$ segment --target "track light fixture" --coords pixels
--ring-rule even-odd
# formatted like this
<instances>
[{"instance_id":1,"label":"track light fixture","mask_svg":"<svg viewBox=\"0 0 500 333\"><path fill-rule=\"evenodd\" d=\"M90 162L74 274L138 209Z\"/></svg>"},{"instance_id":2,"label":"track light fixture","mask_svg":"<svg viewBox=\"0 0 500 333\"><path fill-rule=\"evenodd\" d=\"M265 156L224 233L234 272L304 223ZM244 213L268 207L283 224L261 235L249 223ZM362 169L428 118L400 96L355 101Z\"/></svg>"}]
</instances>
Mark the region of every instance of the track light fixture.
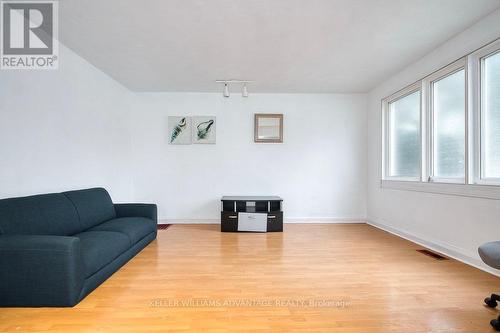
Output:
<instances>
[{"instance_id":1,"label":"track light fixture","mask_svg":"<svg viewBox=\"0 0 500 333\"><path fill-rule=\"evenodd\" d=\"M224 84L223 95L225 97L230 97L229 86L229 84L243 84L242 89L242 97L247 97L249 96L247 86L248 83L251 83L255 81L243 80L217 80L214 82L218 83L222 83Z\"/></svg>"},{"instance_id":2,"label":"track light fixture","mask_svg":"<svg viewBox=\"0 0 500 333\"><path fill-rule=\"evenodd\" d=\"M248 97L247 83L245 83L243 84L242 93L242 97Z\"/></svg>"}]
</instances>

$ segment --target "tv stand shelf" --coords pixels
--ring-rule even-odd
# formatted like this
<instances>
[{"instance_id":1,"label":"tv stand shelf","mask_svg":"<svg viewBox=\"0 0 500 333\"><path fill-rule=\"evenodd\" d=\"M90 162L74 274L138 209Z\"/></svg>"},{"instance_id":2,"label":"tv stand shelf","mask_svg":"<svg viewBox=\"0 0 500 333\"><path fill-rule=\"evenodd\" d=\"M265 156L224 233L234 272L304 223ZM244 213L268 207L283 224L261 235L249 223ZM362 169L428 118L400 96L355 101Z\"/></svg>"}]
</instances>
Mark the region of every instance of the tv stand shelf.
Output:
<instances>
[{"instance_id":1,"label":"tv stand shelf","mask_svg":"<svg viewBox=\"0 0 500 333\"><path fill-rule=\"evenodd\" d=\"M224 196L221 200L221 232L251 231L258 232L279 232L283 231L283 216L282 205L283 199L277 196Z\"/></svg>"}]
</instances>

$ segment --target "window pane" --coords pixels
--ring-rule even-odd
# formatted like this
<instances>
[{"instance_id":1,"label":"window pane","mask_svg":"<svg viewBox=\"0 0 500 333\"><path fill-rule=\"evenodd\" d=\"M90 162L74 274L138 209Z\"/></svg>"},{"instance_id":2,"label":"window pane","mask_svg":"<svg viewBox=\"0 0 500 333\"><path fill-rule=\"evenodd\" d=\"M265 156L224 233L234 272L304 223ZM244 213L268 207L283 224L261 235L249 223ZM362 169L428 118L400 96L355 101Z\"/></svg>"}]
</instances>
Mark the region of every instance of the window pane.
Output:
<instances>
[{"instance_id":1,"label":"window pane","mask_svg":"<svg viewBox=\"0 0 500 333\"><path fill-rule=\"evenodd\" d=\"M420 171L420 91L418 91L389 104L389 176L396 177L419 177Z\"/></svg>"},{"instance_id":2,"label":"window pane","mask_svg":"<svg viewBox=\"0 0 500 333\"><path fill-rule=\"evenodd\" d=\"M500 178L500 53L484 58L482 62L483 69L482 86L482 145L483 153L482 160L483 178Z\"/></svg>"},{"instance_id":3,"label":"window pane","mask_svg":"<svg viewBox=\"0 0 500 333\"><path fill-rule=\"evenodd\" d=\"M433 164L434 177L439 178L465 178L465 71L461 70L455 73L433 83Z\"/></svg>"}]
</instances>

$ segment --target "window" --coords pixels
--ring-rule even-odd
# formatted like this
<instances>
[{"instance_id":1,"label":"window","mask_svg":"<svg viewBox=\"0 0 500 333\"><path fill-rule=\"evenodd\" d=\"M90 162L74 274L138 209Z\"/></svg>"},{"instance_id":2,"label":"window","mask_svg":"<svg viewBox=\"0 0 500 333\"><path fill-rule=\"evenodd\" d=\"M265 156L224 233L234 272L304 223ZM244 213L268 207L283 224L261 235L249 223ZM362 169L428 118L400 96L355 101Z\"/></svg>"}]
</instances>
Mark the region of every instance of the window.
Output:
<instances>
[{"instance_id":1,"label":"window","mask_svg":"<svg viewBox=\"0 0 500 333\"><path fill-rule=\"evenodd\" d=\"M382 102L383 158L381 187L387 188L497 199L500 200L500 38L461 59L433 73L395 94L386 98Z\"/></svg>"},{"instance_id":2,"label":"window","mask_svg":"<svg viewBox=\"0 0 500 333\"><path fill-rule=\"evenodd\" d=\"M430 159L431 163L431 170L430 175L432 181L453 182L465 182L465 120L466 116L465 81L465 70L464 68L452 72L431 82L431 102L430 107L431 116L430 118L432 126L431 131L431 155Z\"/></svg>"},{"instance_id":3,"label":"window","mask_svg":"<svg viewBox=\"0 0 500 333\"><path fill-rule=\"evenodd\" d=\"M387 129L384 140L384 151L386 167L384 178L404 180L420 180L421 166L421 94L420 85L414 85L384 100L384 125Z\"/></svg>"},{"instance_id":4,"label":"window","mask_svg":"<svg viewBox=\"0 0 500 333\"><path fill-rule=\"evenodd\" d=\"M500 51L481 59L481 91L480 95L481 107L481 179L500 179Z\"/></svg>"},{"instance_id":5,"label":"window","mask_svg":"<svg viewBox=\"0 0 500 333\"><path fill-rule=\"evenodd\" d=\"M419 178L420 172L420 91L416 91L411 94L389 103L389 126L390 130L389 137L389 177Z\"/></svg>"}]
</instances>

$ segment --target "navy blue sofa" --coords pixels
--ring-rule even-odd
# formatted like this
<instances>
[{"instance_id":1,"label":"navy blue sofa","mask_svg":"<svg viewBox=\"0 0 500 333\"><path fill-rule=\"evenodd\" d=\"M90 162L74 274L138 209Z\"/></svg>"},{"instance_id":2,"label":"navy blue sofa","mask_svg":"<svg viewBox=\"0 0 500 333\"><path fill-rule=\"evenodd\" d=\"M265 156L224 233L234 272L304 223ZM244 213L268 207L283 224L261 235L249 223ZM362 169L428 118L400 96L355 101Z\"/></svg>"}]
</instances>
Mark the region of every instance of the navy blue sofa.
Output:
<instances>
[{"instance_id":1,"label":"navy blue sofa","mask_svg":"<svg viewBox=\"0 0 500 333\"><path fill-rule=\"evenodd\" d=\"M8 307L74 306L157 237L157 206L152 204L113 204L108 192L102 188L89 189L0 200L0 306Z\"/></svg>"}]
</instances>

